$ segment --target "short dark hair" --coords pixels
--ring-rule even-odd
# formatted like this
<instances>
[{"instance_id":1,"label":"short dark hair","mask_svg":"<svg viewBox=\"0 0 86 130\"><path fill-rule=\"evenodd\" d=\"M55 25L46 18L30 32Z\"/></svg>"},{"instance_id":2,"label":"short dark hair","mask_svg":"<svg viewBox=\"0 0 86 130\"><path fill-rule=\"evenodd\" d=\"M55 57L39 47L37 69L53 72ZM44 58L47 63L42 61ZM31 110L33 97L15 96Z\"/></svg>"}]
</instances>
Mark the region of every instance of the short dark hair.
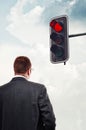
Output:
<instances>
[{"instance_id":1,"label":"short dark hair","mask_svg":"<svg viewBox=\"0 0 86 130\"><path fill-rule=\"evenodd\" d=\"M29 69L31 68L31 62L29 58L25 56L19 56L15 59L14 64L14 69L15 75L16 73L19 74L24 73Z\"/></svg>"}]
</instances>

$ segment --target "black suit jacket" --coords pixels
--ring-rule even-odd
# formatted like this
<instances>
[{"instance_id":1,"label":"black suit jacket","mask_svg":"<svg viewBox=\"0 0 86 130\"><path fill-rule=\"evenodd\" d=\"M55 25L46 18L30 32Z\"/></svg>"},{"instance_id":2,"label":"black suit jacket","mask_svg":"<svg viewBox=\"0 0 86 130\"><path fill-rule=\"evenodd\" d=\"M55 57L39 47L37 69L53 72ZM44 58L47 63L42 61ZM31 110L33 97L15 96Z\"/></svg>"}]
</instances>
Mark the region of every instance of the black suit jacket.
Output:
<instances>
[{"instance_id":1,"label":"black suit jacket","mask_svg":"<svg viewBox=\"0 0 86 130\"><path fill-rule=\"evenodd\" d=\"M0 87L0 130L55 130L55 117L53 111L52 106L48 97L45 86L41 84L36 83L28 81L25 78L21 77L15 77L8 83Z\"/></svg>"}]
</instances>

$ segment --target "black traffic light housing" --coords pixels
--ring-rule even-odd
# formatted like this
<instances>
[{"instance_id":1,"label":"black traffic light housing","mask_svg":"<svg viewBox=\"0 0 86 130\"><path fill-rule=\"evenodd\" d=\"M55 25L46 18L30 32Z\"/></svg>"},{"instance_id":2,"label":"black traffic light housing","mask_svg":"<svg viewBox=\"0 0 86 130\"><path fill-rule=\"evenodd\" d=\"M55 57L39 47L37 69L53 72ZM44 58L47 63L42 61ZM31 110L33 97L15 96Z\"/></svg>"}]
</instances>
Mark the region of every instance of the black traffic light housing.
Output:
<instances>
[{"instance_id":1,"label":"black traffic light housing","mask_svg":"<svg viewBox=\"0 0 86 130\"><path fill-rule=\"evenodd\" d=\"M59 63L63 62L66 63L67 59L68 61L69 56L68 37L69 36L68 31L68 17L65 15L62 16L53 18L50 22L50 59L52 63Z\"/></svg>"}]
</instances>

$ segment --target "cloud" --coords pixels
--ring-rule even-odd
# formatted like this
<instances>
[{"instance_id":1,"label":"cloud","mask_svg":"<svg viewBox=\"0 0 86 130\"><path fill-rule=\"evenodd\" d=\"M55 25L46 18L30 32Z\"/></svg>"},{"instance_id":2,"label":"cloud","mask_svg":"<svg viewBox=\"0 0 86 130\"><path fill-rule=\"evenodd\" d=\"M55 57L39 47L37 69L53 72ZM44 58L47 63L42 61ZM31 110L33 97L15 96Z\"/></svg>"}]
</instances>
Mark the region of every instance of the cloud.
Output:
<instances>
[{"instance_id":1,"label":"cloud","mask_svg":"<svg viewBox=\"0 0 86 130\"><path fill-rule=\"evenodd\" d=\"M33 44L35 43L36 45L36 42L41 43L43 40L43 34L47 33L46 32L46 28L42 26L41 27L40 21L40 17L44 9L45 8L43 8L39 6L37 6L28 13L24 14L23 14L21 10L22 10L23 6L22 8L23 4L21 3L17 3L11 10L10 14L8 18L10 22L9 26L7 28L8 31L17 38L21 40L21 41L25 43Z\"/></svg>"},{"instance_id":2,"label":"cloud","mask_svg":"<svg viewBox=\"0 0 86 130\"><path fill-rule=\"evenodd\" d=\"M75 19L76 20L82 21L82 23L84 19L86 22L86 16L85 18L86 10L86 5L85 7L86 3L86 0L83 0L83 2L79 0L77 0L73 7L72 8L71 17Z\"/></svg>"},{"instance_id":3,"label":"cloud","mask_svg":"<svg viewBox=\"0 0 86 130\"><path fill-rule=\"evenodd\" d=\"M86 113L84 116L84 111L86 107L85 100L85 96L86 90L85 86L86 82L86 76L84 75L86 72L86 63L78 65L76 65L78 66L69 64L66 67L66 68L59 66L60 67L55 66L57 67L54 66L54 69L52 68L51 67L49 72L48 70L48 76L46 76L49 80L48 87L48 91L50 95L56 113L57 121L57 129L61 129L67 130L65 129L70 129L70 125L71 125L71 129L78 130L78 129L81 130L82 128L85 129L85 119ZM81 122L81 123L79 122L80 120ZM50 74L51 72L51 76Z\"/></svg>"},{"instance_id":4,"label":"cloud","mask_svg":"<svg viewBox=\"0 0 86 130\"><path fill-rule=\"evenodd\" d=\"M11 8L10 13L8 17L9 24L7 28L7 29L10 33L11 34L17 38L21 41L28 44L33 45L42 43L42 44L46 43L46 39L48 43L48 38L49 28L48 30L50 20L52 17L65 14L69 15L71 11L73 6L76 4L76 0L68 1L69 0L63 1L54 1L52 0L50 3L49 0L45 1L41 1L41 4L40 1L41 0L37 1L35 0L35 5L32 1L32 4L30 4L28 0L21 0L23 1L18 0L16 4ZM33 8L31 8L28 12L24 13L24 8L27 4L28 2L28 9L29 7L29 6L34 5ZM42 5L40 7L39 3L40 4ZM46 23L48 24L43 24ZM65 8L62 8L63 7ZM46 35L43 35L44 34Z\"/></svg>"}]
</instances>

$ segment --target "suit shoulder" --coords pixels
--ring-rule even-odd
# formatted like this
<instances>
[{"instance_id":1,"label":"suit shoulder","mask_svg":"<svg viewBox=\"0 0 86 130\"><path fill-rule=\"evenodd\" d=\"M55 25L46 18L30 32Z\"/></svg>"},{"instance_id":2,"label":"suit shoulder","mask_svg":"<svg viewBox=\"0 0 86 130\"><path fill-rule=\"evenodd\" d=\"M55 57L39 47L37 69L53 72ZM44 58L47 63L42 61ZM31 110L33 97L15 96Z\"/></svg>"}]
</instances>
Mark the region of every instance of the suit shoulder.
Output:
<instances>
[{"instance_id":1,"label":"suit shoulder","mask_svg":"<svg viewBox=\"0 0 86 130\"><path fill-rule=\"evenodd\" d=\"M30 85L36 88L43 89L41 88L45 88L45 85L40 83L29 81Z\"/></svg>"},{"instance_id":2,"label":"suit shoulder","mask_svg":"<svg viewBox=\"0 0 86 130\"><path fill-rule=\"evenodd\" d=\"M1 91L9 86L9 83L7 83L0 86L0 91Z\"/></svg>"}]
</instances>

